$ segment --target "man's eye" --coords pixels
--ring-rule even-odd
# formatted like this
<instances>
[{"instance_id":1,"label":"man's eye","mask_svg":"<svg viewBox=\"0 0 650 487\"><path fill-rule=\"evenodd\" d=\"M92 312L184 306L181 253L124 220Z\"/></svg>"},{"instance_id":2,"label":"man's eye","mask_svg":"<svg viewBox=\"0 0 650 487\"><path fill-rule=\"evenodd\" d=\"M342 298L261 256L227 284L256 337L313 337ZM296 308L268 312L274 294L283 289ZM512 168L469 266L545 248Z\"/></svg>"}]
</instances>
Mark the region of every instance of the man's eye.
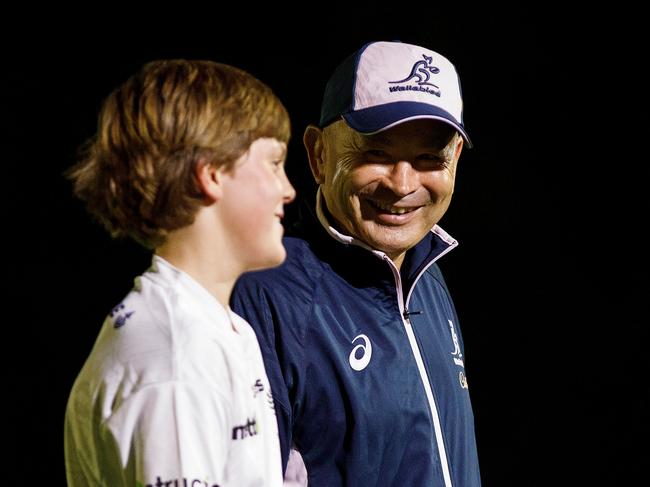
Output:
<instances>
[{"instance_id":1,"label":"man's eye","mask_svg":"<svg viewBox=\"0 0 650 487\"><path fill-rule=\"evenodd\" d=\"M367 155L375 157L387 157L388 155L385 151L377 149L373 149L365 151Z\"/></svg>"},{"instance_id":2,"label":"man's eye","mask_svg":"<svg viewBox=\"0 0 650 487\"><path fill-rule=\"evenodd\" d=\"M419 156L420 159L436 161L441 161L442 159L441 157L435 154L431 154L427 153L428 154L423 154Z\"/></svg>"},{"instance_id":3,"label":"man's eye","mask_svg":"<svg viewBox=\"0 0 650 487\"><path fill-rule=\"evenodd\" d=\"M449 161L444 157L440 155L431 153L425 153L427 154L422 154L417 158L429 164L447 165Z\"/></svg>"},{"instance_id":4,"label":"man's eye","mask_svg":"<svg viewBox=\"0 0 650 487\"><path fill-rule=\"evenodd\" d=\"M423 154L417 157L417 162L418 166L425 170L437 170L446 168L450 166L450 161L445 158L435 154Z\"/></svg>"}]
</instances>

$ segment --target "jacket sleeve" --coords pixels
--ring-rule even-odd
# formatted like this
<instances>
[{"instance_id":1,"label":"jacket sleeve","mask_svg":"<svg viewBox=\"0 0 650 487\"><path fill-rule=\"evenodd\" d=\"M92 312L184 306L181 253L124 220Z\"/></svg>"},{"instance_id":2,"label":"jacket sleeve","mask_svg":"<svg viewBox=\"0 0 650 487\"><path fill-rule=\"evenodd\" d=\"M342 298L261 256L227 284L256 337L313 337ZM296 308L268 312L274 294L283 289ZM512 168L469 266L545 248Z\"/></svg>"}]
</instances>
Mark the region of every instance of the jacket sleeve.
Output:
<instances>
[{"instance_id":1,"label":"jacket sleeve","mask_svg":"<svg viewBox=\"0 0 650 487\"><path fill-rule=\"evenodd\" d=\"M276 327L280 326L278 315L273 309L263 288L253 279L248 278L245 274L237 283L231 297L231 307L233 311L247 320L255 332L260 346L267 375L269 380L274 401L279 434L282 462L282 472L286 470L290 450L292 442L292 416L288 389L284 378L276 344Z\"/></svg>"}]
</instances>

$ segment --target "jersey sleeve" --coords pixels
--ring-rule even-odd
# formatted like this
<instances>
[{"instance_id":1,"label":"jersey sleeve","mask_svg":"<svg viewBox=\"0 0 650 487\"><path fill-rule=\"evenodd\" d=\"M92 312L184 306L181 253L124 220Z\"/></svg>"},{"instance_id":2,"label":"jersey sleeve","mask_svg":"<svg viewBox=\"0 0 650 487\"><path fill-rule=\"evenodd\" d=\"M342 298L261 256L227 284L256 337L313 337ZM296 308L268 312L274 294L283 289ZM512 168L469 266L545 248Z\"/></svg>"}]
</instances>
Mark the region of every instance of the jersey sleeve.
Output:
<instances>
[{"instance_id":1,"label":"jersey sleeve","mask_svg":"<svg viewBox=\"0 0 650 487\"><path fill-rule=\"evenodd\" d=\"M225 487L226 464L228 460L229 416L230 405L227 398L205 384L171 381L146 386L129 397L104 424L105 444L111 443L116 446L122 468L123 484L139 487L162 485L193 485L194 480L198 480L197 485Z\"/></svg>"}]
</instances>

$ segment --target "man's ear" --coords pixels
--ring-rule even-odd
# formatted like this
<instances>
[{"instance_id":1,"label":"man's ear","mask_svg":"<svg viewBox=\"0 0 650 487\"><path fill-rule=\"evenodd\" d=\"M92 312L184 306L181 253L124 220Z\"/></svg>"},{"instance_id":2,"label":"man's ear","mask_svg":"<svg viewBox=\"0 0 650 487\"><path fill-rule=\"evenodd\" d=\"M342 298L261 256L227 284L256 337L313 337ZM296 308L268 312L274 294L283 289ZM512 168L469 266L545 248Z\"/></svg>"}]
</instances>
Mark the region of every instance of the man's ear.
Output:
<instances>
[{"instance_id":1,"label":"man's ear","mask_svg":"<svg viewBox=\"0 0 650 487\"><path fill-rule=\"evenodd\" d=\"M311 124L306 127L303 137L303 141L307 154L312 173L317 184L321 184L324 180L324 175L323 171L324 165L324 155L323 130L315 125Z\"/></svg>"},{"instance_id":2,"label":"man's ear","mask_svg":"<svg viewBox=\"0 0 650 487\"><path fill-rule=\"evenodd\" d=\"M202 158L197 163L195 169L195 174L200 191L202 192L207 204L211 204L221 199L223 192L222 183L223 185L223 179L222 168L221 168L209 163L207 160Z\"/></svg>"},{"instance_id":3,"label":"man's ear","mask_svg":"<svg viewBox=\"0 0 650 487\"><path fill-rule=\"evenodd\" d=\"M464 140L462 136L458 135L456 137L456 146L454 150L454 160L456 163L459 159L464 145Z\"/></svg>"}]
</instances>

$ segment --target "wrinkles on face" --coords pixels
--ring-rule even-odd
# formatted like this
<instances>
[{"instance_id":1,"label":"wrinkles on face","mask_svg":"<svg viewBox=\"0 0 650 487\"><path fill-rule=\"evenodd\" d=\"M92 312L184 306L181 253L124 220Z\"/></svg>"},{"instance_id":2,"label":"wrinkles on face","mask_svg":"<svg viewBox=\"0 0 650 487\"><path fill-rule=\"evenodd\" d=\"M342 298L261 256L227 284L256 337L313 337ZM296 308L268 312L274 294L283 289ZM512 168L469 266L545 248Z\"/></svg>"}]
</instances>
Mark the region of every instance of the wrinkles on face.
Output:
<instances>
[{"instance_id":1,"label":"wrinkles on face","mask_svg":"<svg viewBox=\"0 0 650 487\"><path fill-rule=\"evenodd\" d=\"M334 185L345 184L351 171L355 164L355 154L352 152L345 152L336 159L333 173L331 177L331 184Z\"/></svg>"},{"instance_id":2,"label":"wrinkles on face","mask_svg":"<svg viewBox=\"0 0 650 487\"><path fill-rule=\"evenodd\" d=\"M325 182L323 186L323 193L328 207L339 224L351 235L356 235L352 221L353 214L358 208L358 203L353 197L354 192L353 169L359 162L359 154L351 140L347 138L342 141L341 145L336 147L331 144L327 151L335 163L326 165Z\"/></svg>"},{"instance_id":3,"label":"wrinkles on face","mask_svg":"<svg viewBox=\"0 0 650 487\"><path fill-rule=\"evenodd\" d=\"M331 215L340 229L391 256L397 258L414 245L437 223L446 211L453 191L457 160L460 148L458 137L434 121L422 120L407 123L377 134L367 135L357 133L342 122L338 122L324 129L323 139L322 192ZM404 209L409 209L409 217L405 216Z\"/></svg>"},{"instance_id":4,"label":"wrinkles on face","mask_svg":"<svg viewBox=\"0 0 650 487\"><path fill-rule=\"evenodd\" d=\"M449 170L452 176L456 176L455 175L457 164L456 155L456 151L459 140L462 137L457 132L440 152L440 155L444 163L445 169Z\"/></svg>"},{"instance_id":5,"label":"wrinkles on face","mask_svg":"<svg viewBox=\"0 0 650 487\"><path fill-rule=\"evenodd\" d=\"M422 144L415 149L408 144L396 144L383 134L364 135L350 130L345 131L339 130L336 133L338 143L333 151L336 156L335 172L331 178L332 186L345 186L349 183L355 169L361 170L361 166L375 166L376 178L355 191L356 196L390 204L398 203L403 206L419 207L436 204L443 196L418 183L421 173L435 171L440 179L449 178L452 182L455 178L456 162L455 158L458 134L448 135L433 134L429 139L428 144Z\"/></svg>"}]
</instances>

